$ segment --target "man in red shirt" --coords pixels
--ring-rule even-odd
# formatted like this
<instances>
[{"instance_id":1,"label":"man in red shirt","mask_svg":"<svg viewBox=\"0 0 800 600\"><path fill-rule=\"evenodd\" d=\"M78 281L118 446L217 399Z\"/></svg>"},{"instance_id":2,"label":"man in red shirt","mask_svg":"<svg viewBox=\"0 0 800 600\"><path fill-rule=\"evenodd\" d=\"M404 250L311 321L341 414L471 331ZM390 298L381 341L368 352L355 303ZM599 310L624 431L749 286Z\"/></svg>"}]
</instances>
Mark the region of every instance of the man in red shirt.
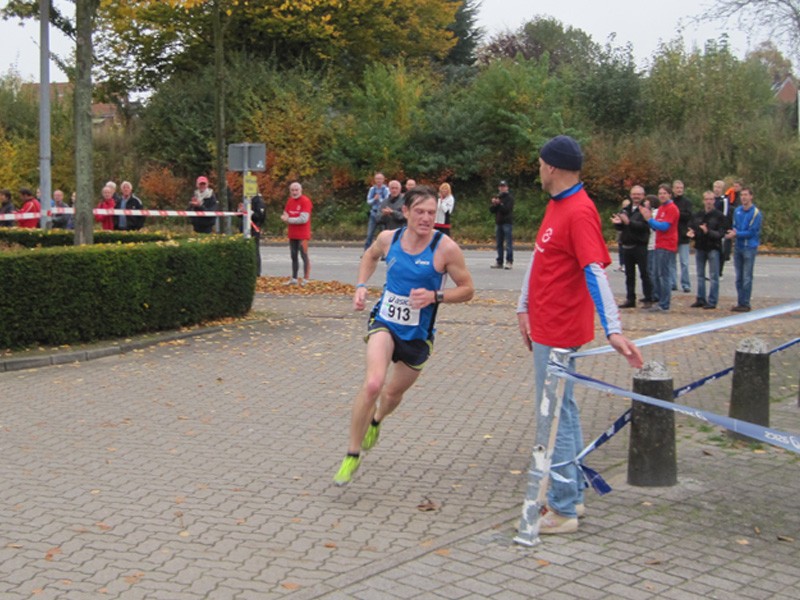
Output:
<instances>
[{"instance_id":1,"label":"man in red shirt","mask_svg":"<svg viewBox=\"0 0 800 600\"><path fill-rule=\"evenodd\" d=\"M658 298L658 304L646 310L653 312L659 312L668 311L670 307L672 284L672 275L675 268L675 256L678 251L680 211L673 201L672 196L672 190L669 184L664 183L659 186L658 192L659 206L656 217L652 217L652 211L646 207L641 209L641 213L655 232L655 260L654 293Z\"/></svg>"},{"instance_id":2,"label":"man in red shirt","mask_svg":"<svg viewBox=\"0 0 800 600\"><path fill-rule=\"evenodd\" d=\"M298 254L302 256L304 268L304 278L299 281L300 285L305 285L310 276L310 263L308 255L308 242L311 236L311 226L310 219L313 206L311 200L302 193L302 185L294 181L290 186L290 195L281 218L288 226L288 234L292 264L292 277L285 285L298 285L298 280L299 263Z\"/></svg>"},{"instance_id":3,"label":"man in red shirt","mask_svg":"<svg viewBox=\"0 0 800 600\"><path fill-rule=\"evenodd\" d=\"M29 213L40 213L40 204L29 188L23 188L19 191L22 205L20 209L14 212L18 214ZM37 228L41 219L37 218L31 218L29 219L18 219L18 226L21 228Z\"/></svg>"},{"instance_id":4,"label":"man in red shirt","mask_svg":"<svg viewBox=\"0 0 800 600\"><path fill-rule=\"evenodd\" d=\"M534 253L523 284L517 310L519 328L527 348L533 351L537 414L543 414L544 382L550 351L554 348L576 348L594 339L594 310L598 314L609 343L616 351L624 355L633 368L642 367L642 357L637 347L622 334L617 307L604 270L610 263L597 209L583 188L580 178L583 156L578 143L569 136L556 136L541 149L539 162L542 187L551 197L537 235ZM577 517L583 506L583 477L573 459L583 447L579 413L571 384L566 384L552 460L557 477L551 478L547 501L547 510L540 520L539 534L571 533L578 529Z\"/></svg>"}]
</instances>

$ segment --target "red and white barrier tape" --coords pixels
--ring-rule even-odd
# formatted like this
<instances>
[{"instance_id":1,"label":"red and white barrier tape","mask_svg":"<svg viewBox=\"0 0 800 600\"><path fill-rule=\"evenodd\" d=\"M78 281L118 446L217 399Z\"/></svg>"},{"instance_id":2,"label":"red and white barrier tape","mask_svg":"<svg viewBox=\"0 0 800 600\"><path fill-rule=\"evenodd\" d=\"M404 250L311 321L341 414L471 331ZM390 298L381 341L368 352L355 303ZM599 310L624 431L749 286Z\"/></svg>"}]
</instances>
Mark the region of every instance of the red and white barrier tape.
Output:
<instances>
[{"instance_id":1,"label":"red and white barrier tape","mask_svg":"<svg viewBox=\"0 0 800 600\"><path fill-rule=\"evenodd\" d=\"M143 210L113 209L92 209L94 215L106 216L110 215L141 216L182 217L191 217L195 216L204 217L233 216L241 216L245 213L230 211L223 211L155 210L141 209ZM40 219L40 213L10 213L8 214L0 214L0 221L8 221L28 219ZM59 214L74 214L74 208L66 207L68 208L53 208L47 212L48 216Z\"/></svg>"},{"instance_id":2,"label":"red and white barrier tape","mask_svg":"<svg viewBox=\"0 0 800 600\"><path fill-rule=\"evenodd\" d=\"M0 221L9 221L29 219L40 219L40 213L9 213L7 214L0 214Z\"/></svg>"}]
</instances>

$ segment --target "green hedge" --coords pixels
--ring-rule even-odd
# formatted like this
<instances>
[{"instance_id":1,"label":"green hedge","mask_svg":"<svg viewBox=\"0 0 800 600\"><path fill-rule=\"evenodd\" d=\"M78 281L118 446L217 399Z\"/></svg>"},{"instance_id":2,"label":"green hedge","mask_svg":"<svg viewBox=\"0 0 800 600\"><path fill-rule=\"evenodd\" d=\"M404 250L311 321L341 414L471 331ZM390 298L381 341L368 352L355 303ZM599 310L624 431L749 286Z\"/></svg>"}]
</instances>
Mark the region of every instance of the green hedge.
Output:
<instances>
[{"instance_id":1,"label":"green hedge","mask_svg":"<svg viewBox=\"0 0 800 600\"><path fill-rule=\"evenodd\" d=\"M30 248L43 247L60 247L74 245L74 231L57 229L46 231L39 229L9 228L0 227L0 244L10 245L14 244ZM104 244L157 241L164 241L173 237L169 233L157 232L98 231L94 231L93 236L94 244Z\"/></svg>"},{"instance_id":2,"label":"green hedge","mask_svg":"<svg viewBox=\"0 0 800 600\"><path fill-rule=\"evenodd\" d=\"M0 253L0 348L16 348L36 344L54 345L132 335L144 332L171 329L217 318L245 315L251 307L255 291L256 269L253 241L237 236L224 237L211 235L197 239L165 240L145 243L99 244L89 246L8 250ZM51 234L41 234L46 241Z\"/></svg>"}]
</instances>

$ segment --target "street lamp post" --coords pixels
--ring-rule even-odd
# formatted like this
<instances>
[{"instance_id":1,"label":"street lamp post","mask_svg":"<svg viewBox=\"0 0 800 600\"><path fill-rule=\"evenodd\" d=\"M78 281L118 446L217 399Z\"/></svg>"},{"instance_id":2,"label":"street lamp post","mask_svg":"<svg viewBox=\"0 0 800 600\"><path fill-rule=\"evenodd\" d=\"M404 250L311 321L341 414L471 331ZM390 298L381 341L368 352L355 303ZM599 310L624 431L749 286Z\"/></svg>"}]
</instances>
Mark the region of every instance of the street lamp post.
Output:
<instances>
[{"instance_id":1,"label":"street lamp post","mask_svg":"<svg viewBox=\"0 0 800 600\"><path fill-rule=\"evenodd\" d=\"M50 85L49 62L49 0L39 0L40 14L40 42L39 131L39 155L40 171L39 176L40 200L40 226L43 230L48 228L49 220L48 212L50 208L51 190L51 145L50 114Z\"/></svg>"}]
</instances>

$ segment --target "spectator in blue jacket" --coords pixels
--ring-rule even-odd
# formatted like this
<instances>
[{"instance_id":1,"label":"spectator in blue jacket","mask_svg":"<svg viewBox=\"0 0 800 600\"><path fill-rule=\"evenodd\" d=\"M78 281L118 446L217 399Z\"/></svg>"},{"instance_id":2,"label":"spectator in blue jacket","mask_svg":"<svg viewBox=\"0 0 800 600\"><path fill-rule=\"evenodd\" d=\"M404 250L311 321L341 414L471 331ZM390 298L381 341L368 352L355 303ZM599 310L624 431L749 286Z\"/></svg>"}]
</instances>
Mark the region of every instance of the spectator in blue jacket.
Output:
<instances>
[{"instance_id":1,"label":"spectator in blue jacket","mask_svg":"<svg viewBox=\"0 0 800 600\"><path fill-rule=\"evenodd\" d=\"M369 248L372 244L380 214L380 209L381 205L390 195L389 189L385 184L385 177L383 173L375 172L373 180L374 184L370 188L367 195L366 201L370 208L367 235L365 242L365 250Z\"/></svg>"},{"instance_id":2,"label":"spectator in blue jacket","mask_svg":"<svg viewBox=\"0 0 800 600\"><path fill-rule=\"evenodd\" d=\"M741 205L735 209L733 217L733 227L726 234L726 239L735 239L734 252L735 279L737 294L737 303L731 310L735 312L749 312L751 308L750 302L751 298L754 263L760 240L760 234L762 223L762 215L757 207L753 203L753 195L751 187L742 187L740 194Z\"/></svg>"}]
</instances>

